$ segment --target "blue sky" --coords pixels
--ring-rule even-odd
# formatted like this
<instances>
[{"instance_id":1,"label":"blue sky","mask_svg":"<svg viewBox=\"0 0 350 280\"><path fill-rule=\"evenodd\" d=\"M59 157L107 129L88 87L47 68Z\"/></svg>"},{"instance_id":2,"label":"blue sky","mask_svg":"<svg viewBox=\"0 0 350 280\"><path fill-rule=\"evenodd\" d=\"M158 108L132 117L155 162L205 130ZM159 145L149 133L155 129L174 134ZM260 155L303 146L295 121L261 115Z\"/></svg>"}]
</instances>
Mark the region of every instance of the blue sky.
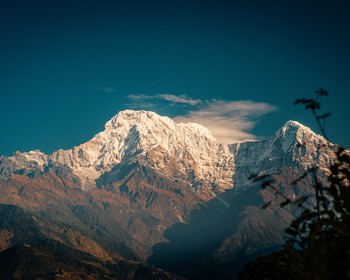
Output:
<instances>
[{"instance_id":1,"label":"blue sky","mask_svg":"<svg viewBox=\"0 0 350 280\"><path fill-rule=\"evenodd\" d=\"M313 116L301 107L292 106L297 97L312 97L314 88L324 87L331 95L325 99L324 111L333 113L327 124L327 131L331 141L350 147L350 137L348 110L350 102L350 2L345 0L326 1L296 0L195 1L15 1L1 2L0 11L0 87L2 120L0 124L0 154L11 155L15 150L26 151L37 149L49 153L60 148L67 149L86 141L103 129L104 123L118 112L125 109L146 109L181 120L193 120L203 116L222 120L220 124L233 130L237 139L270 136L289 119L298 120L318 132Z\"/></svg>"}]
</instances>

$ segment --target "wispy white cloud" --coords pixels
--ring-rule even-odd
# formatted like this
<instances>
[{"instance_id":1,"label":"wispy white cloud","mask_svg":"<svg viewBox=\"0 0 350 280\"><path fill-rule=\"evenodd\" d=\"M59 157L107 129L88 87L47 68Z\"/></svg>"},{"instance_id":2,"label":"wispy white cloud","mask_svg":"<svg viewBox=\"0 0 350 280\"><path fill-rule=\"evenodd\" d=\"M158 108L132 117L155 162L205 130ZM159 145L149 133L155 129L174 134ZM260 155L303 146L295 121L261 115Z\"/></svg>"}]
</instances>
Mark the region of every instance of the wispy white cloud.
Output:
<instances>
[{"instance_id":1,"label":"wispy white cloud","mask_svg":"<svg viewBox=\"0 0 350 280\"><path fill-rule=\"evenodd\" d=\"M252 129L257 125L258 118L277 109L275 106L263 102L247 101L224 101L213 99L209 101L205 101L198 99L194 99L185 95L164 94L148 95L141 94L137 95L136 94L127 96L134 102L129 107L140 108L146 108L150 109L158 107L156 100L166 100L172 105L180 104L190 106L191 110L186 114L178 116L173 119L177 122L182 122L186 123L191 122L198 123L208 128L220 143L227 144L256 139L256 136L251 133Z\"/></svg>"},{"instance_id":2,"label":"wispy white cloud","mask_svg":"<svg viewBox=\"0 0 350 280\"><path fill-rule=\"evenodd\" d=\"M102 88L98 88L98 90L103 92L106 93L112 93L117 91L113 88L111 87L100 87Z\"/></svg>"},{"instance_id":3,"label":"wispy white cloud","mask_svg":"<svg viewBox=\"0 0 350 280\"><path fill-rule=\"evenodd\" d=\"M161 99L166 100L171 102L180 103L192 105L196 105L202 102L201 101L200 99L193 99L184 95L179 95L181 96L170 94L160 94L156 95L156 97Z\"/></svg>"},{"instance_id":4,"label":"wispy white cloud","mask_svg":"<svg viewBox=\"0 0 350 280\"><path fill-rule=\"evenodd\" d=\"M193 99L185 95L164 94L148 95L140 94L138 95L132 94L134 95L128 95L128 98L136 102L140 102L142 101L156 99L160 99L168 101L174 103L178 103L192 105L196 105L202 102L200 99Z\"/></svg>"},{"instance_id":5,"label":"wispy white cloud","mask_svg":"<svg viewBox=\"0 0 350 280\"><path fill-rule=\"evenodd\" d=\"M266 103L250 101L232 101L228 102L212 100L197 110L190 111L188 114L173 118L177 122L193 122L201 124L210 130L220 143L229 144L246 140L253 140L257 138L251 133L251 131L257 123L257 118L263 115L278 109L274 106Z\"/></svg>"}]
</instances>

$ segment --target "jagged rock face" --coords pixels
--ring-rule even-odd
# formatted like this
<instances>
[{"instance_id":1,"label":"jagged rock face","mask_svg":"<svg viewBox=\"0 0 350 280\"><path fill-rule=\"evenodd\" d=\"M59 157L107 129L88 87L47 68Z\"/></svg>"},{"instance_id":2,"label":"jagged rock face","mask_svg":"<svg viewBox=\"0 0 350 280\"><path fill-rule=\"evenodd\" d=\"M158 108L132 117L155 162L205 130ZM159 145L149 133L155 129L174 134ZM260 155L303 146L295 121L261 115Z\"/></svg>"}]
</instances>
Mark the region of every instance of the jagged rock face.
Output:
<instances>
[{"instance_id":1,"label":"jagged rock face","mask_svg":"<svg viewBox=\"0 0 350 280\"><path fill-rule=\"evenodd\" d=\"M75 182L86 189L96 186L96 180L106 173L111 172L115 173L124 166L128 166L135 162L140 163L156 171L162 176L178 181L189 182L196 189L202 188L204 193L206 188L217 193L233 187L247 187L250 183L248 178L251 174L266 173L272 174L280 172L281 166L293 166L305 170L313 166L328 166L334 156L333 150L328 148L330 144L322 137L314 133L308 128L294 121L289 121L270 139L258 141L251 141L229 145L229 147L219 144L209 131L204 127L194 123L184 124L177 124L167 117L161 117L152 112L127 110L119 113L106 123L104 131L98 134L89 141L69 150L59 150L51 155L47 155L37 150L26 153L15 152L13 156L0 158L0 178L8 178L13 174L20 174L33 176L52 167L72 170L72 174L76 175Z\"/></svg>"},{"instance_id":2,"label":"jagged rock face","mask_svg":"<svg viewBox=\"0 0 350 280\"><path fill-rule=\"evenodd\" d=\"M24 225L32 232L33 225L41 233L29 240L52 240L102 259L126 258L136 260L145 260L152 252L152 246L169 238L166 231L177 223L189 223L189 227L175 226L173 230L181 236L180 241L175 237L173 249L183 248L186 256L186 248L193 245L195 250L215 240L215 245L208 249L196 254L196 265L205 263L230 264L236 261L239 254L254 255L277 246L283 241L283 229L298 212L288 207L282 211L261 212L258 206L274 198L274 194L251 184L248 178L252 174L271 174L275 177L277 186L287 197L294 198L312 191L309 177L294 188L289 188L290 183L309 168L315 166L325 169L334 159L333 145L301 124L292 121L288 122L272 137L266 140L238 143L226 146L219 143L206 128L195 123L177 124L167 117L162 117L152 112L126 110L118 114L106 123L104 130L89 141L69 150L58 150L49 156L37 150L26 153L15 152L11 157L0 157L0 204L17 206L26 213L23 217L30 217ZM26 228L7 225L0 227L1 249L26 241ZM210 256L203 261L201 252L205 252ZM187 242L189 234L194 237L193 242ZM197 233L202 232L197 244ZM160 253L160 260L165 258Z\"/></svg>"},{"instance_id":3,"label":"jagged rock face","mask_svg":"<svg viewBox=\"0 0 350 280\"><path fill-rule=\"evenodd\" d=\"M24 153L17 152L11 157L2 159L0 168L5 169L0 176L7 177L23 169L28 170L34 169L42 171L49 164L58 164L70 168L74 174L80 178L82 187L88 189L95 186L95 180L105 173L110 171L118 165L126 165L136 161L142 162L162 175L167 177L185 181L195 185L200 181L208 187L221 192L226 189L232 187L232 177L234 170L233 159L227 148L219 144L209 131L202 126L194 123L182 124L177 124L169 118L160 116L152 112L126 110L118 114L106 123L104 131L96 135L89 141L70 150L59 150L49 156L39 151Z\"/></svg>"},{"instance_id":4,"label":"jagged rock face","mask_svg":"<svg viewBox=\"0 0 350 280\"><path fill-rule=\"evenodd\" d=\"M295 121L288 121L282 128L278 130L274 136L268 139L260 141L253 141L234 144L229 146L233 154L236 168L234 179L234 184L236 188L246 188L251 184L249 178L251 174L280 174L283 167L292 167L300 172L300 174L310 168L315 167L319 167L323 168L330 165L335 159L334 146L321 136L316 134L306 127Z\"/></svg>"},{"instance_id":5,"label":"jagged rock face","mask_svg":"<svg viewBox=\"0 0 350 280\"><path fill-rule=\"evenodd\" d=\"M49 157L45 154L38 150L27 152L22 153L18 152L15 152L12 157L6 157L4 156L0 157L0 178L4 179L8 178L13 174L23 174L28 175L32 174L33 175L39 172L39 173L44 171L44 167L48 164Z\"/></svg>"},{"instance_id":6,"label":"jagged rock face","mask_svg":"<svg viewBox=\"0 0 350 280\"><path fill-rule=\"evenodd\" d=\"M45 236L96 256L122 256L135 259L143 259L150 253L150 249L153 244L164 240L163 231L176 222L185 222L189 220L190 212L200 204L215 196L214 192L219 193L232 186L232 177L234 169L232 156L226 148L218 143L207 129L197 124L176 124L171 119L159 116L152 112L138 111L123 111L106 123L104 131L96 135L93 139L70 150L60 150L50 155L37 151L26 153L15 152L12 157L1 157L0 162L0 189L3 194L0 198L0 203L16 205L38 217L41 231ZM93 240L99 244L93 247L101 249L93 250L91 246L85 246L83 240ZM68 229L62 232L58 228L74 228L74 234ZM81 245L74 242L74 236L79 236ZM3 235L8 239L12 232L4 231ZM41 219L49 221L45 223Z\"/></svg>"}]
</instances>

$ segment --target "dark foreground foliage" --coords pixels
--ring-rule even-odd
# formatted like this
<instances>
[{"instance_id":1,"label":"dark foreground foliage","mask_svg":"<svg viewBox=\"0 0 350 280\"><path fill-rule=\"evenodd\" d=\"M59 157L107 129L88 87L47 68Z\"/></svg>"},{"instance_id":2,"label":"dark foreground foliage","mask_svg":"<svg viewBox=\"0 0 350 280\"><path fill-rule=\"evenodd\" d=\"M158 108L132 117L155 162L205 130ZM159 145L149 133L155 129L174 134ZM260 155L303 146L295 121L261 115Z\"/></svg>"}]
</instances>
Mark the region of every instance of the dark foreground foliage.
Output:
<instances>
[{"instance_id":1,"label":"dark foreground foliage","mask_svg":"<svg viewBox=\"0 0 350 280\"><path fill-rule=\"evenodd\" d=\"M330 184L329 186L319 186L320 190L320 198L321 204L320 217L318 220L318 213L314 210L304 210L298 219L293 221L290 227L286 229L289 238L285 246L288 266L285 270L295 279L345 279L350 278L350 192L349 184L350 180L350 157L349 153L339 146L336 152L337 158L337 162L330 167L330 173L328 177Z\"/></svg>"},{"instance_id":2,"label":"dark foreground foliage","mask_svg":"<svg viewBox=\"0 0 350 280\"><path fill-rule=\"evenodd\" d=\"M238 275L237 280L256 280L261 279L278 280L282 279L284 280L288 280L288 277L286 277L285 269L286 261L286 251L280 251L278 252L274 252L266 256L259 257L254 261L246 265L243 270L240 271Z\"/></svg>"},{"instance_id":3,"label":"dark foreground foliage","mask_svg":"<svg viewBox=\"0 0 350 280\"><path fill-rule=\"evenodd\" d=\"M239 274L237 279L241 280L248 279L277 279L292 280L303 279L307 280L350 279L350 190L349 186L350 178L350 156L348 152L339 146L336 151L337 161L330 168L329 178L329 186L319 186L321 207L319 219L318 216L317 207L313 209L304 208L300 216L292 222L286 230L288 237L283 251L273 253L267 256L261 257L251 263L247 264Z\"/></svg>"},{"instance_id":4,"label":"dark foreground foliage","mask_svg":"<svg viewBox=\"0 0 350 280\"><path fill-rule=\"evenodd\" d=\"M285 230L289 237L285 247L287 261L286 272L290 275L291 279L345 279L350 278L350 191L349 183L350 181L350 154L342 147L337 146L335 151L336 157L336 161L327 171L329 184L325 185L320 184L317 178L317 174L314 170L314 181L316 193L316 209L305 209L297 219L293 221L290 227ZM319 114L317 110L322 106L318 99L323 96L327 96L328 92L323 89L315 90L316 98L307 100L303 99L296 100L295 104L304 104L306 109L310 108L325 138L327 138L325 131L325 120L331 114ZM315 170L319 168L316 165Z\"/></svg>"},{"instance_id":5,"label":"dark foreground foliage","mask_svg":"<svg viewBox=\"0 0 350 280\"><path fill-rule=\"evenodd\" d=\"M292 201L281 194L283 201L278 205L282 206L291 205L300 208L301 212L300 216L292 222L286 230L288 237L283 251L260 258L246 266L239 275L238 279L282 279L313 279L317 280L336 279L350 279L350 152L339 146L335 148L336 161L326 170L321 170L317 165L306 172L314 177L315 193ZM315 91L316 95L315 99L298 98L295 103L304 105L307 110L311 110L323 135L327 139L325 132L325 120L331 113L319 114L318 110L322 107L319 98L328 95L327 91L321 89ZM261 182L263 188L269 187L278 192L274 184L272 176L265 175L264 179L253 175L252 180ZM328 184L321 184L318 178L318 173L326 173L328 178ZM305 207L304 202L313 196L315 197L315 208ZM303 174L296 180L302 180L307 174ZM272 203L268 203L263 208L269 207Z\"/></svg>"}]
</instances>

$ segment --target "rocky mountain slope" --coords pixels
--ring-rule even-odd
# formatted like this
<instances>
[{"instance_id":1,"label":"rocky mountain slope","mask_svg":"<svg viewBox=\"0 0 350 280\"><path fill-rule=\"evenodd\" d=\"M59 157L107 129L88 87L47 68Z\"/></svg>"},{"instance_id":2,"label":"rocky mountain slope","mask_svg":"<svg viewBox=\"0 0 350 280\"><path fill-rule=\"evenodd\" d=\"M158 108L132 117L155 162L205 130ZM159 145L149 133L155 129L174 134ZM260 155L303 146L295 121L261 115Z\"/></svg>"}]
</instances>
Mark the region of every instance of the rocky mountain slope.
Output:
<instances>
[{"instance_id":1,"label":"rocky mountain slope","mask_svg":"<svg viewBox=\"0 0 350 280\"><path fill-rule=\"evenodd\" d=\"M35 244L56 242L74 250L87 253L101 260L110 261L124 259L148 262L181 275L195 277L200 270L206 275L215 274L220 269L225 276L233 273L232 267L237 267L249 259L279 246L283 241L283 229L298 212L293 208L261 210L259 206L274 198L272 190L262 190L247 179L252 173L273 175L280 190L289 197L295 198L303 194L312 192L311 178L307 178L292 188L290 183L310 167L319 166L324 169L334 160L333 145L301 124L292 121L288 122L270 139L225 145L218 143L209 130L198 124L177 124L169 118L159 116L152 112L127 110L119 113L106 123L104 131L94 136L90 141L68 150L59 150L49 156L37 150L25 153L16 152L10 157L0 156L0 199L2 215L0 222L1 250L28 242ZM192 256L191 261L184 265L185 255Z\"/></svg>"},{"instance_id":2,"label":"rocky mountain slope","mask_svg":"<svg viewBox=\"0 0 350 280\"><path fill-rule=\"evenodd\" d=\"M14 173L19 174L28 174L39 171L44 172L46 168L52 165L59 165L71 169L73 174L77 176L77 183L85 190L96 186L96 180L103 174L109 172L117 166L122 167L130 164L141 158L149 166L163 176L183 180L193 184L201 180L211 187L215 186L222 190L232 187L233 159L227 148L217 143L209 130L200 125L194 123L182 124L177 124L169 118L160 116L152 112L127 110L121 112L106 123L104 131L96 135L89 141L70 150L59 150L51 155L47 155L39 151L32 151L28 153L17 152L11 157L2 159L1 169L1 175L4 179Z\"/></svg>"},{"instance_id":3,"label":"rocky mountain slope","mask_svg":"<svg viewBox=\"0 0 350 280\"><path fill-rule=\"evenodd\" d=\"M67 255L67 250L62 246L57 245L55 249L40 245L35 245L26 243L20 246L16 246L1 252L0 253L0 279L19 279L23 280L42 279L52 280L56 279L75 280L85 279L94 280L106 279L104 280L131 279L181 279L168 273L152 267L131 262L123 261L113 262L115 263L102 262L87 255L69 250Z\"/></svg>"},{"instance_id":4,"label":"rocky mountain slope","mask_svg":"<svg viewBox=\"0 0 350 280\"><path fill-rule=\"evenodd\" d=\"M235 186L241 187L245 187L249 185L249 176L252 174L276 174L281 173L281 167L292 167L296 168L301 172L316 166L325 167L334 159L334 153L331 144L321 136L316 134L307 127L295 121L288 121L282 128L278 130L274 136L268 139L260 141L239 143L230 145L230 149L234 157L236 165L236 171L234 177Z\"/></svg>"}]
</instances>

